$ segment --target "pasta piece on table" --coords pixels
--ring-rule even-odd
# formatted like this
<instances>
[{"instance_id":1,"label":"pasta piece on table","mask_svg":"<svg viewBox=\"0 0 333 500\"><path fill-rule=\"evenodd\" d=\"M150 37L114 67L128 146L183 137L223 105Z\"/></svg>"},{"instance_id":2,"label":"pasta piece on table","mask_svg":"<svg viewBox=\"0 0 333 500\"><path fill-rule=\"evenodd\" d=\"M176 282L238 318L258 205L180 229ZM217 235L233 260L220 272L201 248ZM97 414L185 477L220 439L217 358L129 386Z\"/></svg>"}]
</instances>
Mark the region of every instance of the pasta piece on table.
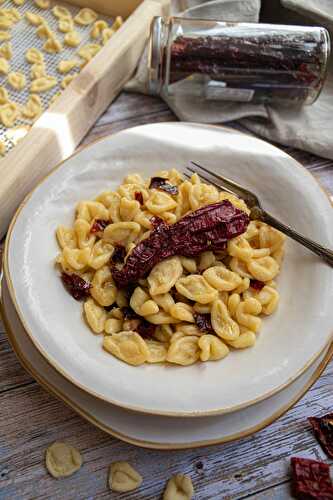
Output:
<instances>
[{"instance_id":1,"label":"pasta piece on table","mask_svg":"<svg viewBox=\"0 0 333 500\"><path fill-rule=\"evenodd\" d=\"M43 76L45 77L38 78L32 81L30 86L30 90L32 93L36 93L45 92L56 86L58 82L56 78L51 76Z\"/></svg>"},{"instance_id":2,"label":"pasta piece on table","mask_svg":"<svg viewBox=\"0 0 333 500\"><path fill-rule=\"evenodd\" d=\"M29 49L26 52L25 57L26 55L26 60L31 64L43 64L44 62L44 57L41 51L40 51L36 48L33 47Z\"/></svg>"},{"instance_id":3,"label":"pasta piece on table","mask_svg":"<svg viewBox=\"0 0 333 500\"><path fill-rule=\"evenodd\" d=\"M4 57L0 57L0 74L8 74L10 67L9 63L8 62Z\"/></svg>"},{"instance_id":4,"label":"pasta piece on table","mask_svg":"<svg viewBox=\"0 0 333 500\"><path fill-rule=\"evenodd\" d=\"M45 10L49 8L50 6L50 0L34 0L34 4L38 7Z\"/></svg>"},{"instance_id":5,"label":"pasta piece on table","mask_svg":"<svg viewBox=\"0 0 333 500\"><path fill-rule=\"evenodd\" d=\"M18 106L14 103L10 102L0 106L0 122L6 127L12 127L19 116L19 110Z\"/></svg>"},{"instance_id":6,"label":"pasta piece on table","mask_svg":"<svg viewBox=\"0 0 333 500\"><path fill-rule=\"evenodd\" d=\"M108 480L109 486L112 491L121 492L125 492L132 491L136 489L141 485L143 480L140 474L127 462L120 461L118 462L113 462L110 467L109 477Z\"/></svg>"}]
</instances>

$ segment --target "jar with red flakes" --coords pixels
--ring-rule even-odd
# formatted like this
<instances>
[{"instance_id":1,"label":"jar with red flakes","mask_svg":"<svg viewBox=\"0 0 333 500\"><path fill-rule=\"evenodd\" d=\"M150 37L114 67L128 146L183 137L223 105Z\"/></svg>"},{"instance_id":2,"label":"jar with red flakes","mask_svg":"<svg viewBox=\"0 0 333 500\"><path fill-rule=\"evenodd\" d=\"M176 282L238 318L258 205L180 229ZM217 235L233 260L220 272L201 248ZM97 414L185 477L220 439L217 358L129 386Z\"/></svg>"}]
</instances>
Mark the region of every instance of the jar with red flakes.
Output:
<instances>
[{"instance_id":1,"label":"jar with red flakes","mask_svg":"<svg viewBox=\"0 0 333 500\"><path fill-rule=\"evenodd\" d=\"M322 27L297 26L230 22L172 17L168 18L156 17L152 24L149 53L149 91L153 94L176 96L190 96L209 101L232 101L258 103L312 104L320 94L325 79L330 50L330 39L328 31Z\"/></svg>"}]
</instances>

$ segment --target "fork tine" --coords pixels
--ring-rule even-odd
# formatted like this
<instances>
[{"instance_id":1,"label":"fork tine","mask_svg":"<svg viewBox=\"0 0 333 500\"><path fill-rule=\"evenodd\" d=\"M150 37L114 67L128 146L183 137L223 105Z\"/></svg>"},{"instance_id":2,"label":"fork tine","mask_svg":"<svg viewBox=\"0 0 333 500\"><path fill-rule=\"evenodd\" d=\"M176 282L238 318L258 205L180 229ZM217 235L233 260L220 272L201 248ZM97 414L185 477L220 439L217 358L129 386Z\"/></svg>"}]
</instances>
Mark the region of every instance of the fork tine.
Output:
<instances>
[{"instance_id":1,"label":"fork tine","mask_svg":"<svg viewBox=\"0 0 333 500\"><path fill-rule=\"evenodd\" d=\"M217 179L224 185L228 186L232 193L242 198L249 195L250 195L252 198L253 194L235 182L229 179L215 173L200 165L195 162L191 161L191 164L207 173L216 179ZM198 174L198 172L192 168L191 167L187 167L190 171Z\"/></svg>"},{"instance_id":2,"label":"fork tine","mask_svg":"<svg viewBox=\"0 0 333 500\"><path fill-rule=\"evenodd\" d=\"M223 189L223 190L228 192L233 195L236 195L237 197L236 193L227 188L226 188L223 186L221 186L210 179L202 174L191 170L191 172L193 172L197 174L201 179L213 185L220 190ZM184 171L184 175L189 179L192 177ZM188 168L189 170L189 167L185 167Z\"/></svg>"}]
</instances>

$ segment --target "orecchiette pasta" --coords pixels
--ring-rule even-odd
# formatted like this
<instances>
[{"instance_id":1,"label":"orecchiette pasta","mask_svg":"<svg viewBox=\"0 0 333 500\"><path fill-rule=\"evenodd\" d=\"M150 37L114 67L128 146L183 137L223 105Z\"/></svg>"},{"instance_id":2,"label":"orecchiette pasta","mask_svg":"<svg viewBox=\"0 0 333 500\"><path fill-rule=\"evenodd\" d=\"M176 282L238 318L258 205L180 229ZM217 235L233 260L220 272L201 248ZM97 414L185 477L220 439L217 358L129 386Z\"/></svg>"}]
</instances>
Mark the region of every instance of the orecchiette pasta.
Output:
<instances>
[{"instance_id":1,"label":"orecchiette pasta","mask_svg":"<svg viewBox=\"0 0 333 500\"><path fill-rule=\"evenodd\" d=\"M116 272L123 266L131 267L136 257L130 258L134 249L140 243L137 252L141 252L143 243L148 237L147 252L142 253L142 265L151 258L152 231L164 231L192 211L222 200L229 200L235 207L250 213L243 200L203 183L196 174L186 181L175 169L159 171L156 175L172 185L174 194L155 187L150 188L151 180L145 181L140 174L129 174L115 191L104 191L93 200L81 200L76 207L74 223L71 227L59 226L56 233L61 252L55 262L70 280L74 274L84 290L84 316L91 331L104 334L103 346L105 350L126 363L136 366L146 363L170 363L186 366L198 362L222 360L230 351L252 347L256 341L256 333L260 330L263 317L274 313L279 303L279 294L274 280L279 273L284 251L284 236L261 221L251 221L242 234L228 241L225 249L214 251L210 247L199 253L186 250L185 255L164 254L168 240L160 245L163 255L174 255L162 259L127 287L120 287ZM9 100L6 89L0 90L0 120L6 125L18 117L18 109ZM38 113L39 96L32 94L21 114L33 120L33 112ZM103 21L94 21L90 36L97 40L108 28ZM75 59L59 62L58 71L64 75L79 64ZM32 82L38 93L48 79L44 74L35 76ZM60 21L71 21L70 17L60 15L63 11L54 9ZM46 30L47 25L43 21L39 28ZM43 65L34 61L32 68ZM170 245L175 244L171 236Z\"/></svg>"},{"instance_id":2,"label":"orecchiette pasta","mask_svg":"<svg viewBox=\"0 0 333 500\"><path fill-rule=\"evenodd\" d=\"M107 314L104 308L95 303L95 302L91 297L84 303L84 309L86 320L93 332L98 334L104 332L105 323L107 318Z\"/></svg>"},{"instance_id":3,"label":"orecchiette pasta","mask_svg":"<svg viewBox=\"0 0 333 500\"><path fill-rule=\"evenodd\" d=\"M112 274L110 268L107 266L102 266L95 274L92 280L91 295L99 305L106 307L112 305L115 301L117 293L116 287L112 278Z\"/></svg>"},{"instance_id":4,"label":"orecchiette pasta","mask_svg":"<svg viewBox=\"0 0 333 500\"><path fill-rule=\"evenodd\" d=\"M108 335L104 337L103 345L104 349L108 351L118 358L132 365L137 366L146 362L149 356L149 350L147 345L138 333L130 331L114 333L113 335Z\"/></svg>"},{"instance_id":5,"label":"orecchiette pasta","mask_svg":"<svg viewBox=\"0 0 333 500\"><path fill-rule=\"evenodd\" d=\"M182 273L182 266L179 257L173 257L163 261L156 265L150 273L148 277L149 290L152 295L166 294L176 283Z\"/></svg>"},{"instance_id":6,"label":"orecchiette pasta","mask_svg":"<svg viewBox=\"0 0 333 500\"><path fill-rule=\"evenodd\" d=\"M82 25L88 25L92 23L96 20L98 16L96 12L89 8L84 8L79 11L79 12L74 18L74 20L77 24Z\"/></svg>"},{"instance_id":7,"label":"orecchiette pasta","mask_svg":"<svg viewBox=\"0 0 333 500\"><path fill-rule=\"evenodd\" d=\"M198 337L194 336L183 336L171 343L167 355L167 361L185 366L195 363L199 359L200 353L198 342Z\"/></svg>"},{"instance_id":8,"label":"orecchiette pasta","mask_svg":"<svg viewBox=\"0 0 333 500\"><path fill-rule=\"evenodd\" d=\"M191 275L179 279L176 283L176 288L179 293L189 299L202 304L206 304L214 301L218 294L217 290L210 286L203 276L199 275Z\"/></svg>"},{"instance_id":9,"label":"orecchiette pasta","mask_svg":"<svg viewBox=\"0 0 333 500\"><path fill-rule=\"evenodd\" d=\"M201 361L218 360L223 358L228 355L229 351L227 345L223 343L221 339L217 338L215 335L207 334L200 337L198 341L198 345L200 349L200 357Z\"/></svg>"}]
</instances>

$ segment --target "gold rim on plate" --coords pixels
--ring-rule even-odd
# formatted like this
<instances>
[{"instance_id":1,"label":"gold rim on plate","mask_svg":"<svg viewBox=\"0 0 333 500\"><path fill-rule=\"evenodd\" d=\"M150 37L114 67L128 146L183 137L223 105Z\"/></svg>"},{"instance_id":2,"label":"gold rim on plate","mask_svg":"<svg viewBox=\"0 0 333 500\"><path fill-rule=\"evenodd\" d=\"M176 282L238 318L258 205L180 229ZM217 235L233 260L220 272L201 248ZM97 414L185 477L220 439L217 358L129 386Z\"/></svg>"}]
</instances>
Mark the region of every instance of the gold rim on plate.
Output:
<instances>
[{"instance_id":1,"label":"gold rim on plate","mask_svg":"<svg viewBox=\"0 0 333 500\"><path fill-rule=\"evenodd\" d=\"M204 441L194 441L190 443L183 444L175 443L159 443L142 440L134 439L107 426L94 417L85 409L73 401L57 387L53 384L45 380L43 376L35 370L31 364L25 357L18 345L6 313L3 302L0 299L0 310L3 320L8 338L13 349L17 357L24 368L45 390L62 401L83 418L101 430L114 437L131 444L144 448L162 450L177 450L210 446L234 441L251 435L263 429L281 417L301 399L318 379L332 358L333 354L333 342L330 346L325 356L309 380L296 396L293 397L290 402L285 405L280 409L257 425L243 431L221 439L208 440ZM18 318L24 331L24 328L18 316Z\"/></svg>"},{"instance_id":2,"label":"gold rim on plate","mask_svg":"<svg viewBox=\"0 0 333 500\"><path fill-rule=\"evenodd\" d=\"M36 340L25 322L16 299L15 292L10 275L8 261L10 240L17 219L23 209L36 189L49 177L65 163L85 150L93 146L102 141L128 131L144 127L151 127L152 123L120 131L114 134L108 134L82 147L69 157L61 162L48 173L26 196L16 211L10 224L6 238L3 259L3 270L11 300L25 332L31 341L47 362L53 368L62 376L79 388L95 397L104 401L128 410L144 414L174 417L200 417L222 415L243 409L266 399L276 394L287 387L301 376L319 357L331 344L333 336L333 330L327 342L321 350L312 356L308 362L293 376L288 379L285 383L270 391L250 401L235 406L207 411L194 412L175 412L147 409L140 407L130 405L126 405L114 400L107 398L82 384L82 383L76 380L61 367ZM294 161L296 166L314 179L333 207L333 203L328 194L318 181L303 165L286 153L282 152ZM210 125L205 125L202 127L218 131L225 130L226 132L239 134L249 137L244 133L227 127ZM281 153L281 150L264 140L252 137L255 140L269 145ZM168 122L167 125L177 125L182 124L182 122ZM199 125L190 122L185 125Z\"/></svg>"}]
</instances>

